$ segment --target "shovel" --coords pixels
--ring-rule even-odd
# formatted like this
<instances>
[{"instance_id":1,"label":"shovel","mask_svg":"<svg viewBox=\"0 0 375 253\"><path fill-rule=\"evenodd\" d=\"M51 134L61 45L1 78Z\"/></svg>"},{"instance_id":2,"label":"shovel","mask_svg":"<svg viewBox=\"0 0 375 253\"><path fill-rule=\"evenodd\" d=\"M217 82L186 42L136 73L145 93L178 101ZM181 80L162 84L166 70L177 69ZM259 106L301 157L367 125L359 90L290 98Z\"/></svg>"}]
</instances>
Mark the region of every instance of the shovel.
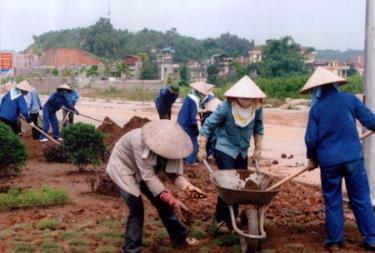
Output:
<instances>
[{"instance_id":1,"label":"shovel","mask_svg":"<svg viewBox=\"0 0 375 253\"><path fill-rule=\"evenodd\" d=\"M99 122L110 125L112 125L112 123L100 120L87 115L81 114L80 112L79 116L85 117L96 121ZM67 110L71 113L74 113L72 110L65 108Z\"/></svg>"},{"instance_id":2,"label":"shovel","mask_svg":"<svg viewBox=\"0 0 375 253\"><path fill-rule=\"evenodd\" d=\"M271 191L287 182L305 172L308 171L308 168L305 168L300 171L282 180L266 189L266 191ZM367 132L361 135L360 136L360 140L362 140L373 134L375 132L369 131L367 131Z\"/></svg>"},{"instance_id":3,"label":"shovel","mask_svg":"<svg viewBox=\"0 0 375 253\"><path fill-rule=\"evenodd\" d=\"M42 130L36 126L34 125L35 126L29 125L38 131L39 132L43 134L44 135L53 142L58 145L61 145L61 143L51 137L46 133ZM23 121L27 122L24 118L20 117Z\"/></svg>"}]
</instances>

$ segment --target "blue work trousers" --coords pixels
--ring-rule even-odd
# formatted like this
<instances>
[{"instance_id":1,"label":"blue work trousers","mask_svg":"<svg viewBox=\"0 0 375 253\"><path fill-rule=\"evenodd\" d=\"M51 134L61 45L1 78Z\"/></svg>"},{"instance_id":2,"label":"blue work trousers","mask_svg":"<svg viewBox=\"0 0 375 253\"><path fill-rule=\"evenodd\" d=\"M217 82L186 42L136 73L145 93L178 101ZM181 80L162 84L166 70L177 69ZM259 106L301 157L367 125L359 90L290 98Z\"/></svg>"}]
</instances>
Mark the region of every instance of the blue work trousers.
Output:
<instances>
[{"instance_id":1,"label":"blue work trousers","mask_svg":"<svg viewBox=\"0 0 375 253\"><path fill-rule=\"evenodd\" d=\"M126 253L137 253L141 252L143 228L144 216L144 204L141 196L137 197L119 188L120 194L124 200L128 207L128 214L125 231L125 236L122 251ZM152 195L152 194L145 184L146 183L141 182L141 190L146 196L157 210L162 221L167 230L171 240L174 245L179 246L184 245L188 231L186 227L177 217L173 209L159 198Z\"/></svg>"},{"instance_id":2,"label":"blue work trousers","mask_svg":"<svg viewBox=\"0 0 375 253\"><path fill-rule=\"evenodd\" d=\"M248 157L244 158L243 158L241 154L237 154L239 155L235 159L223 152L219 151L215 149L214 158L215 156L216 163L219 169L222 170L231 170L235 169L242 170L246 170L248 165ZM221 197L218 197L217 201L216 210L216 216L215 218L217 222L225 221L228 227L232 227L231 222L229 207L228 206ZM238 205L233 205L234 212L236 217L238 213Z\"/></svg>"},{"instance_id":3,"label":"blue work trousers","mask_svg":"<svg viewBox=\"0 0 375 253\"><path fill-rule=\"evenodd\" d=\"M56 139L60 138L60 134L58 120L57 121L56 111L51 110L48 105L47 103L43 108L43 128L42 130L46 133L48 133L50 124L52 125L53 138ZM40 134L40 139L47 138L44 134Z\"/></svg>"},{"instance_id":4,"label":"blue work trousers","mask_svg":"<svg viewBox=\"0 0 375 253\"><path fill-rule=\"evenodd\" d=\"M371 245L375 245L375 217L370 198L370 194L369 185L363 159L354 161L331 167L321 168L321 177L325 208L325 225L327 236L325 243L326 245L341 244L344 238L344 217L342 191L342 178L345 178L346 187L351 206L364 242Z\"/></svg>"},{"instance_id":5,"label":"blue work trousers","mask_svg":"<svg viewBox=\"0 0 375 253\"><path fill-rule=\"evenodd\" d=\"M198 151L198 141L196 133L194 133L194 129L184 129L185 131L189 136L192 142L193 146L193 150L191 154L185 159L186 164L190 165L194 165L192 164L196 163L196 159Z\"/></svg>"}]
</instances>

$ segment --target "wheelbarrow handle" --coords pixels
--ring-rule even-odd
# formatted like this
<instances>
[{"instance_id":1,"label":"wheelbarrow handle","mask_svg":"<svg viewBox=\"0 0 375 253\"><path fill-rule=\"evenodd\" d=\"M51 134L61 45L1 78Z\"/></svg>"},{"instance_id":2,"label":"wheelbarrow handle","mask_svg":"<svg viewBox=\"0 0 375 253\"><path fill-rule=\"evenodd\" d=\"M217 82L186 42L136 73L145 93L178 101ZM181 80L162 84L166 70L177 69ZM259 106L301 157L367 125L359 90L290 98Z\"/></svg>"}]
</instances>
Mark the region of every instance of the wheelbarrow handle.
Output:
<instances>
[{"instance_id":1,"label":"wheelbarrow handle","mask_svg":"<svg viewBox=\"0 0 375 253\"><path fill-rule=\"evenodd\" d=\"M203 164L204 164L206 169L208 170L209 174L211 174L213 170L212 169L206 159L202 159Z\"/></svg>"},{"instance_id":2,"label":"wheelbarrow handle","mask_svg":"<svg viewBox=\"0 0 375 253\"><path fill-rule=\"evenodd\" d=\"M265 191L271 191L286 183L287 182L309 170L309 168L305 167L307 168L305 168L290 176L280 181L266 189Z\"/></svg>"}]
</instances>

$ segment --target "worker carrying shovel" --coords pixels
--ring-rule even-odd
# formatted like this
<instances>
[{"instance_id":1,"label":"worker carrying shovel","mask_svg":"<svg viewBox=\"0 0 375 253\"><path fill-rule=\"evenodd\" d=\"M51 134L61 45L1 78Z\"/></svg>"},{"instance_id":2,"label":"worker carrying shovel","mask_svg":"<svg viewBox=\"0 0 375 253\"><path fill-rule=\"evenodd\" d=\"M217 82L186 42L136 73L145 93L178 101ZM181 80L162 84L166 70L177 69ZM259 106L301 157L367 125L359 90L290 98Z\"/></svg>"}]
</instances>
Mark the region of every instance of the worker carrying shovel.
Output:
<instances>
[{"instance_id":1,"label":"worker carrying shovel","mask_svg":"<svg viewBox=\"0 0 375 253\"><path fill-rule=\"evenodd\" d=\"M43 132L48 133L49 127L51 123L53 134L53 138L57 140L61 140L59 126L57 118L56 113L59 110L64 106L70 110L74 111L78 115L79 113L74 106L70 104L64 94L71 92L72 89L65 83L57 88L57 91L52 94L44 105L43 110ZM44 142L48 141L47 137L42 133L39 138L40 142Z\"/></svg>"},{"instance_id":2,"label":"worker carrying shovel","mask_svg":"<svg viewBox=\"0 0 375 253\"><path fill-rule=\"evenodd\" d=\"M28 82L29 81L24 80L17 84L15 87L10 89L2 99L0 105L0 121L6 124L11 127L11 128L15 134L20 134L21 130L19 126L19 114L21 113L25 118L27 122L31 125L33 125L27 106L27 104L24 96L33 89Z\"/></svg>"},{"instance_id":3,"label":"worker carrying shovel","mask_svg":"<svg viewBox=\"0 0 375 253\"><path fill-rule=\"evenodd\" d=\"M339 92L339 86L347 81L323 68L317 68L300 92L302 93L312 92L312 101L305 138L307 149L308 166L312 171L319 165L321 174L323 197L324 195L326 237L325 244L328 249L339 251L344 239L344 218L342 192L342 178L345 178L346 186L351 206L353 211L366 248L375 251L375 218L370 198L369 184L364 166L364 161L362 147L356 125L356 118L368 129L375 131L375 115L355 96L349 93Z\"/></svg>"},{"instance_id":4,"label":"worker carrying shovel","mask_svg":"<svg viewBox=\"0 0 375 253\"><path fill-rule=\"evenodd\" d=\"M164 173L168 178L172 180L177 187L185 192L188 196L203 197L205 196L200 189L194 186L182 176L183 172L183 158L187 157L192 151L192 144L190 138L178 124L169 120L150 121L141 128L135 129L122 136L115 146L109 159L107 166L106 171L111 178L118 187L121 195L129 209L125 232L125 237L121 252L141 253L143 223L144 219L144 206L141 194L142 193L146 196L157 210L162 221L168 232L173 244L177 245L196 245L198 241L187 237L187 229L179 218L183 219L182 210L187 210L187 208L181 201L174 197L171 191L164 186L158 176L159 173Z\"/></svg>"}]
</instances>

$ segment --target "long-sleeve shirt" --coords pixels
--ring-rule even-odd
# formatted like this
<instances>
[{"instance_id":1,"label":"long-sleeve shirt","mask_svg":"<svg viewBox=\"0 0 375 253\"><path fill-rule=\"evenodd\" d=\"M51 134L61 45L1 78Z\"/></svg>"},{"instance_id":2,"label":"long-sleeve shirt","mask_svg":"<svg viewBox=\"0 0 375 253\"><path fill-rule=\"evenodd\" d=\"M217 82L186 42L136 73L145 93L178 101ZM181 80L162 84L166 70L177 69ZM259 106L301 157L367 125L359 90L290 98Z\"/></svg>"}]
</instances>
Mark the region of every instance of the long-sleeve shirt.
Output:
<instances>
[{"instance_id":1,"label":"long-sleeve shirt","mask_svg":"<svg viewBox=\"0 0 375 253\"><path fill-rule=\"evenodd\" d=\"M305 141L307 148L307 158L317 160L321 168L334 166L339 164L357 160L363 158L362 146L360 142L358 131L356 127L356 118L360 121L362 125L375 132L375 115L356 97L349 93L340 93L334 89L324 90L321 97L316 104L311 107L309 114L308 123L305 136Z\"/></svg>"},{"instance_id":2,"label":"long-sleeve shirt","mask_svg":"<svg viewBox=\"0 0 375 253\"><path fill-rule=\"evenodd\" d=\"M62 93L58 92L54 92L49 98L45 104L45 106L47 105L49 110L53 112L55 112L59 110L63 106L71 110L76 111L73 105L69 104L68 100L66 98Z\"/></svg>"},{"instance_id":3,"label":"long-sleeve shirt","mask_svg":"<svg viewBox=\"0 0 375 253\"><path fill-rule=\"evenodd\" d=\"M26 95L26 100L28 108L30 113L38 113L41 108L42 108L42 104L39 96L35 88L31 88L33 89Z\"/></svg>"},{"instance_id":4,"label":"long-sleeve shirt","mask_svg":"<svg viewBox=\"0 0 375 253\"><path fill-rule=\"evenodd\" d=\"M164 87L162 88L161 88L159 96L157 97L155 101L157 109L161 116L162 115L166 115L170 113L171 113L171 109L173 104L176 100L178 96L178 94L172 93L169 89L168 87Z\"/></svg>"},{"instance_id":5,"label":"long-sleeve shirt","mask_svg":"<svg viewBox=\"0 0 375 253\"><path fill-rule=\"evenodd\" d=\"M77 103L80 97L79 92L78 94L75 90L71 90L73 91L68 92L64 95L66 98L69 104L73 106Z\"/></svg>"},{"instance_id":6,"label":"long-sleeve shirt","mask_svg":"<svg viewBox=\"0 0 375 253\"><path fill-rule=\"evenodd\" d=\"M207 138L215 131L217 138L215 149L225 153L235 159L240 153L244 159L248 156L248 149L250 146L250 140L252 135L264 135L263 116L263 109L259 108L256 110L254 119L245 127L236 126L232 113L232 105L226 100L220 104L216 110L206 119L201 131L201 135Z\"/></svg>"},{"instance_id":7,"label":"long-sleeve shirt","mask_svg":"<svg viewBox=\"0 0 375 253\"><path fill-rule=\"evenodd\" d=\"M137 197L141 195L140 184L143 181L154 196L158 196L165 188L163 184L157 175L155 168L157 164L157 155L148 149L142 141L142 130L139 128L133 130L122 136L116 144L109 159L106 169L107 174L108 174L117 186L129 193ZM183 175L183 170L182 159L176 160L168 160L165 168L165 172L179 175Z\"/></svg>"},{"instance_id":8,"label":"long-sleeve shirt","mask_svg":"<svg viewBox=\"0 0 375 253\"><path fill-rule=\"evenodd\" d=\"M177 121L183 129L189 133L193 131L193 129L197 124L197 117L198 111L197 104L190 96L186 96L184 100L183 104L178 115Z\"/></svg>"},{"instance_id":9,"label":"long-sleeve shirt","mask_svg":"<svg viewBox=\"0 0 375 253\"><path fill-rule=\"evenodd\" d=\"M31 122L31 118L30 118L26 102L24 96L21 95L16 98L12 100L10 95L11 91L10 91L2 98L0 106L0 117L9 121L14 121L12 122L18 121L19 114L21 113L25 118L28 122Z\"/></svg>"}]
</instances>

